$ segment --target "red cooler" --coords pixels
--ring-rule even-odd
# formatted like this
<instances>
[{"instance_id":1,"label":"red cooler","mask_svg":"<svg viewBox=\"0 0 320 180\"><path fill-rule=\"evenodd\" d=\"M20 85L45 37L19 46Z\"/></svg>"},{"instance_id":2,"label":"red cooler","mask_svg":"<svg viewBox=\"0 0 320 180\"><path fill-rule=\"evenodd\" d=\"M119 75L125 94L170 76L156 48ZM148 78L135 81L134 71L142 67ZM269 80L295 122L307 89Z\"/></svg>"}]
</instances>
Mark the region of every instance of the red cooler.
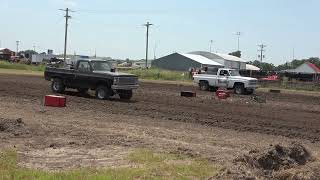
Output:
<instances>
[{"instance_id":1,"label":"red cooler","mask_svg":"<svg viewBox=\"0 0 320 180\"><path fill-rule=\"evenodd\" d=\"M58 107L66 107L66 97L62 96L50 95L46 95L45 98L45 106Z\"/></svg>"}]
</instances>

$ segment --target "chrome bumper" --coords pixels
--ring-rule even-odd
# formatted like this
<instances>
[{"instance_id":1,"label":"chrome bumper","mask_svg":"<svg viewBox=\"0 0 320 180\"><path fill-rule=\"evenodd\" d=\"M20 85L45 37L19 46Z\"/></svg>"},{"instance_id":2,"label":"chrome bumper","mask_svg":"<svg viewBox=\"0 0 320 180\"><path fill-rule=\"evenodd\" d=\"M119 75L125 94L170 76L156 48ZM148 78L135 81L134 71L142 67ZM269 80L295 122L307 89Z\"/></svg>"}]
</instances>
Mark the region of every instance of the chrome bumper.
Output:
<instances>
[{"instance_id":1,"label":"chrome bumper","mask_svg":"<svg viewBox=\"0 0 320 180\"><path fill-rule=\"evenodd\" d=\"M110 87L114 90L129 90L136 89L140 86L138 85L113 85Z\"/></svg>"}]
</instances>

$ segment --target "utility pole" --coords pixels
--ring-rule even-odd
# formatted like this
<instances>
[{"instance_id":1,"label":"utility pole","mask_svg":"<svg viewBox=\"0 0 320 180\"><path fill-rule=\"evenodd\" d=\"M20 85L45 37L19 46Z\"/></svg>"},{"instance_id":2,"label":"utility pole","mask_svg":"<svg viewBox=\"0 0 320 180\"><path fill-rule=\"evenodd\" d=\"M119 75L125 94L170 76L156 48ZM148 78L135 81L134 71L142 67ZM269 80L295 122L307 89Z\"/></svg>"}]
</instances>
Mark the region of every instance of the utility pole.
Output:
<instances>
[{"instance_id":1,"label":"utility pole","mask_svg":"<svg viewBox=\"0 0 320 180\"><path fill-rule=\"evenodd\" d=\"M36 47L37 46L33 45L33 50L36 51Z\"/></svg>"},{"instance_id":2,"label":"utility pole","mask_svg":"<svg viewBox=\"0 0 320 180\"><path fill-rule=\"evenodd\" d=\"M19 47L20 41L18 39L16 42L16 56L18 56L19 51Z\"/></svg>"},{"instance_id":3,"label":"utility pole","mask_svg":"<svg viewBox=\"0 0 320 180\"><path fill-rule=\"evenodd\" d=\"M240 32L236 32L237 40L237 46L239 52L240 50L240 36L243 34Z\"/></svg>"},{"instance_id":4,"label":"utility pole","mask_svg":"<svg viewBox=\"0 0 320 180\"><path fill-rule=\"evenodd\" d=\"M149 42L149 27L153 25L154 24L152 24L148 22L146 22L148 23L143 25L146 26L147 29L146 34L146 63L145 67L147 70L148 67L148 63L147 65L148 61L148 48L149 44L148 46Z\"/></svg>"},{"instance_id":5,"label":"utility pole","mask_svg":"<svg viewBox=\"0 0 320 180\"><path fill-rule=\"evenodd\" d=\"M264 51L265 53L265 49L263 48L268 47L266 45L262 44L257 46L261 48L257 51L260 52L260 55L259 55L261 63L263 60L264 57L265 59Z\"/></svg>"},{"instance_id":6,"label":"utility pole","mask_svg":"<svg viewBox=\"0 0 320 180\"><path fill-rule=\"evenodd\" d=\"M66 63L66 58L67 48L67 44L68 28L68 21L71 17L70 15L69 17L69 12L75 12L73 11L72 11L68 8L64 9L60 9L58 10L65 11L66 13L64 17L65 17L65 34L64 49L64 63Z\"/></svg>"},{"instance_id":7,"label":"utility pole","mask_svg":"<svg viewBox=\"0 0 320 180\"><path fill-rule=\"evenodd\" d=\"M293 56L293 60L295 60L295 49L293 47L293 55L292 53Z\"/></svg>"},{"instance_id":8,"label":"utility pole","mask_svg":"<svg viewBox=\"0 0 320 180\"><path fill-rule=\"evenodd\" d=\"M212 48L213 40L210 40L210 54L212 52Z\"/></svg>"}]
</instances>

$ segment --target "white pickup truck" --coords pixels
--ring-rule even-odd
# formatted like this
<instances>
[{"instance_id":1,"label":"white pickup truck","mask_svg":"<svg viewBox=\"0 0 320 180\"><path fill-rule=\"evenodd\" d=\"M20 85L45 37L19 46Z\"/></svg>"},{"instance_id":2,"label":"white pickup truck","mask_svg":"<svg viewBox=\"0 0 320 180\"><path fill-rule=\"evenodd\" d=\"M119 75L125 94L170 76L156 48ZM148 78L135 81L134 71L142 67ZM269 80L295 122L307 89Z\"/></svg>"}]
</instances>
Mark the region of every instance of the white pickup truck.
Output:
<instances>
[{"instance_id":1,"label":"white pickup truck","mask_svg":"<svg viewBox=\"0 0 320 180\"><path fill-rule=\"evenodd\" d=\"M255 90L257 87L257 79L255 78L246 77L242 77L237 70L220 68L215 71L210 71L203 74L203 73L199 74L195 74L193 77L194 82L198 84L201 90L205 91L211 89L209 88L216 90L217 88L221 88L234 89L235 94L252 94Z\"/></svg>"}]
</instances>

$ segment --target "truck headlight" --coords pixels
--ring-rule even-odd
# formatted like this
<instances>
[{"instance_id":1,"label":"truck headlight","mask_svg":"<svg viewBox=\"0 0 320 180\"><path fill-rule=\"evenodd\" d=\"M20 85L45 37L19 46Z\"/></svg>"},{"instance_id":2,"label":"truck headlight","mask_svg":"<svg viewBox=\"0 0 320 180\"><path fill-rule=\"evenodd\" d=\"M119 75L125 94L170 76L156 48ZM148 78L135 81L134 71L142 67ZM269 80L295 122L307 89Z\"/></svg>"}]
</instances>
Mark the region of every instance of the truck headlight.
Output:
<instances>
[{"instance_id":1,"label":"truck headlight","mask_svg":"<svg viewBox=\"0 0 320 180\"><path fill-rule=\"evenodd\" d=\"M120 78L116 77L114 78L114 82L112 83L117 84L119 83L119 79Z\"/></svg>"}]
</instances>

